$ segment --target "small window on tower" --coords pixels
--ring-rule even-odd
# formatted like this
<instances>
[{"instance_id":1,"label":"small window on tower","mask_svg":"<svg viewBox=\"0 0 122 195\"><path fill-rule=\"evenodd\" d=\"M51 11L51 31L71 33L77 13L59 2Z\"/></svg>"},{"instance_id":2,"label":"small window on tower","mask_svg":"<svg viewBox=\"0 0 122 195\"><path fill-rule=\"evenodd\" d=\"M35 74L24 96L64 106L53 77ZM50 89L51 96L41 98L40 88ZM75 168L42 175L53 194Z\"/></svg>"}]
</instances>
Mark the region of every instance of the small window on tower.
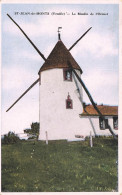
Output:
<instances>
[{"instance_id":1,"label":"small window on tower","mask_svg":"<svg viewBox=\"0 0 122 195\"><path fill-rule=\"evenodd\" d=\"M69 69L63 69L64 79L64 80L71 81L72 81L72 71Z\"/></svg>"},{"instance_id":2,"label":"small window on tower","mask_svg":"<svg viewBox=\"0 0 122 195\"><path fill-rule=\"evenodd\" d=\"M113 117L113 126L115 130L118 130L118 117Z\"/></svg>"},{"instance_id":3,"label":"small window on tower","mask_svg":"<svg viewBox=\"0 0 122 195\"><path fill-rule=\"evenodd\" d=\"M68 109L72 109L73 108L73 104L69 94L68 95L66 101L66 108Z\"/></svg>"}]
</instances>

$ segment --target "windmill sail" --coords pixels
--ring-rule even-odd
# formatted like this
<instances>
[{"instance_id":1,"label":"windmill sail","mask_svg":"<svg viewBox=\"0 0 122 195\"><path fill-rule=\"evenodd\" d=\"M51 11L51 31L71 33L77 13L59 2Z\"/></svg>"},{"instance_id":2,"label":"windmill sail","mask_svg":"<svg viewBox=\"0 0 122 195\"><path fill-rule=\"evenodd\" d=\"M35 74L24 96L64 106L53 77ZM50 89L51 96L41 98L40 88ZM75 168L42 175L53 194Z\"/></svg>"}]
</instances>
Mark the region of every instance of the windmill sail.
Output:
<instances>
[{"instance_id":1,"label":"windmill sail","mask_svg":"<svg viewBox=\"0 0 122 195\"><path fill-rule=\"evenodd\" d=\"M78 84L76 77L73 72L72 76L73 75L74 80L77 90L79 94L79 99L81 103L82 107L83 105L83 101L81 91ZM88 116L88 118L92 127L93 131L96 137L97 134L92 121L90 116Z\"/></svg>"},{"instance_id":2,"label":"windmill sail","mask_svg":"<svg viewBox=\"0 0 122 195\"><path fill-rule=\"evenodd\" d=\"M88 32L92 27L91 27L78 39L69 49L69 51L82 39Z\"/></svg>"},{"instance_id":3,"label":"windmill sail","mask_svg":"<svg viewBox=\"0 0 122 195\"><path fill-rule=\"evenodd\" d=\"M39 54L44 60L45 62L46 60L46 58L44 56L35 45L26 34L22 29L12 18L8 13L7 15L17 26L25 36L31 44L36 50Z\"/></svg>"},{"instance_id":4,"label":"windmill sail","mask_svg":"<svg viewBox=\"0 0 122 195\"><path fill-rule=\"evenodd\" d=\"M79 82L80 82L83 87L91 102L93 106L99 115L105 122L106 124L106 121L104 117L100 111L97 107L91 95L86 87L84 83L77 73L73 68L70 62L68 62L68 64L71 69L77 78ZM117 138L117 137L113 131L112 130L109 124L107 125L110 132L113 136L116 140Z\"/></svg>"},{"instance_id":5,"label":"windmill sail","mask_svg":"<svg viewBox=\"0 0 122 195\"><path fill-rule=\"evenodd\" d=\"M5 111L7 112L21 99L31 88L39 82L39 78L25 91L12 105Z\"/></svg>"}]
</instances>

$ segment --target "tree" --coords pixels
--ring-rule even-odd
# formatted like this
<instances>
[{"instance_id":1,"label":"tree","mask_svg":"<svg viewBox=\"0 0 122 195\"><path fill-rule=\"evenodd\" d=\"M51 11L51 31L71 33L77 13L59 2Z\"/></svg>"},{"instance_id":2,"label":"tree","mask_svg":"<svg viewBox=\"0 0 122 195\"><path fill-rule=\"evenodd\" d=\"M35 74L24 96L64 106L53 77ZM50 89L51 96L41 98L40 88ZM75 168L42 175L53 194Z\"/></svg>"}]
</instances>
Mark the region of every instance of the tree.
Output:
<instances>
[{"instance_id":1,"label":"tree","mask_svg":"<svg viewBox=\"0 0 122 195\"><path fill-rule=\"evenodd\" d=\"M4 135L3 142L5 144L12 144L16 143L20 141L19 137L16 135L14 134L16 133L11 132L10 130L7 135Z\"/></svg>"},{"instance_id":2,"label":"tree","mask_svg":"<svg viewBox=\"0 0 122 195\"><path fill-rule=\"evenodd\" d=\"M33 134L39 135L39 123L37 122L31 124L31 129Z\"/></svg>"},{"instance_id":3,"label":"tree","mask_svg":"<svg viewBox=\"0 0 122 195\"><path fill-rule=\"evenodd\" d=\"M32 138L38 138L39 132L39 124L40 123L36 122L31 124L31 128L30 129L26 129L25 128L24 133L26 133L32 136Z\"/></svg>"}]
</instances>

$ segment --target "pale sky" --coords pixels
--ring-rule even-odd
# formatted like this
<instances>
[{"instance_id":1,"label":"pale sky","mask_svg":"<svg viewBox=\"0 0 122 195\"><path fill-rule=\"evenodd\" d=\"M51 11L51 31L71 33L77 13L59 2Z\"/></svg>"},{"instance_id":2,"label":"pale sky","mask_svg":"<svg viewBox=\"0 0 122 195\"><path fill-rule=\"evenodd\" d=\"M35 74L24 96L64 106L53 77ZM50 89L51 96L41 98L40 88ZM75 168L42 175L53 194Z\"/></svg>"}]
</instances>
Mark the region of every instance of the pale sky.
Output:
<instances>
[{"instance_id":1,"label":"pale sky","mask_svg":"<svg viewBox=\"0 0 122 195\"><path fill-rule=\"evenodd\" d=\"M95 102L99 104L118 105L118 85L119 79L118 74L119 64L118 55L119 41L118 37L119 15L119 7L115 4L96 5L82 4L69 4L65 5L61 4L50 4L52 5L44 4L3 4L2 7L2 79L2 134L9 132L7 131L23 132L24 128L29 128L32 122L39 122L39 86L38 84L29 91L9 112L5 112L13 103L38 77L38 72L44 61L35 50L14 23L8 18L7 13L15 20L34 43L43 54L47 58L58 40L57 30L60 25L62 27L61 34L61 38L66 47L68 48L87 30L91 27L92 28L86 35L71 51L71 53L83 71L82 78L90 92ZM86 103L90 103L84 91L83 98ZM48 12L50 15L37 15L37 12ZM108 15L96 15L96 13L104 13ZM86 13L89 15L78 15L78 13ZM57 13L64 14L62 15L57 15ZM55 13L55 15L51 14Z\"/></svg>"}]
</instances>

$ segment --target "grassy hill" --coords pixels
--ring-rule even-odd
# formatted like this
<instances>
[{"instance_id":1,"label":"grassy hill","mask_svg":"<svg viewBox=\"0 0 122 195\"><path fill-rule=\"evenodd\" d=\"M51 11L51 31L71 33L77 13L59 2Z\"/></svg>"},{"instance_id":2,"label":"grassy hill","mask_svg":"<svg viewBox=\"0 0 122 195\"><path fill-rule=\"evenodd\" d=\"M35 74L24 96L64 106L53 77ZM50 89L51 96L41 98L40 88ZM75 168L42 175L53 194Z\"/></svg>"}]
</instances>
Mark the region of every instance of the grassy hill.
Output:
<instances>
[{"instance_id":1,"label":"grassy hill","mask_svg":"<svg viewBox=\"0 0 122 195\"><path fill-rule=\"evenodd\" d=\"M117 191L117 163L116 165L117 157L117 150L118 146L117 141L110 138L93 138L93 148L90 148L89 144L89 140L82 142L51 141L50 140L48 146L43 142L39 141L35 143L35 145L33 141L24 141L19 143L8 145L2 145L2 191L5 192L69 192L110 191Z\"/></svg>"}]
</instances>

